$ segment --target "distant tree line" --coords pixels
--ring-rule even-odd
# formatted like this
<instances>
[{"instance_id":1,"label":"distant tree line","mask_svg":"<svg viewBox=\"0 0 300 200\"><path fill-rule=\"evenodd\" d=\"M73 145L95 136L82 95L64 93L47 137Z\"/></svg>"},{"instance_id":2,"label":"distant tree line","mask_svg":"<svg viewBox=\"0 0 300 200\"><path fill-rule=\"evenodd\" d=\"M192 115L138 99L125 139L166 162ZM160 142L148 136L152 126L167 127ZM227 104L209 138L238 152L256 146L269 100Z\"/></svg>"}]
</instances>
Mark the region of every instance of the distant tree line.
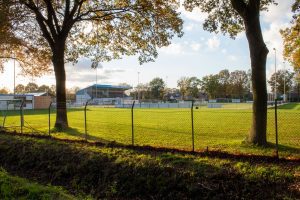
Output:
<instances>
[{"instance_id":1,"label":"distant tree line","mask_svg":"<svg viewBox=\"0 0 300 200\"><path fill-rule=\"evenodd\" d=\"M19 84L16 86L15 91L16 94L34 93L41 92L46 92L49 96L56 97L56 89L55 85L47 86L49 85L40 85L40 86L35 83L29 82L27 85ZM73 87L69 89L66 89L67 100L75 100L76 98L76 93L79 89L79 87Z\"/></svg>"},{"instance_id":2,"label":"distant tree line","mask_svg":"<svg viewBox=\"0 0 300 200\"><path fill-rule=\"evenodd\" d=\"M162 78L157 77L153 79L148 83L140 84L129 94L137 99L144 100L156 99L157 100L170 100L170 96L176 97L182 100L189 100L203 98L213 99L220 98L252 100L251 81L251 71L237 70L231 72L225 68L218 73L205 76L201 78L193 77L181 77L177 82L177 88L167 88L166 84ZM284 93L284 88L286 93L297 90L299 87L299 82L295 73L287 70L278 70L276 74L277 76L276 80L277 94L282 96ZM271 92L274 92L275 88L275 73L273 73L268 81L271 88Z\"/></svg>"},{"instance_id":3,"label":"distant tree line","mask_svg":"<svg viewBox=\"0 0 300 200\"><path fill-rule=\"evenodd\" d=\"M231 72L227 70L221 70L218 74L214 74L205 76L201 79L196 77L181 77L177 82L177 88L167 88L165 83L163 79L158 77L155 78L148 83L144 84L139 84L130 95L143 100L151 99L166 100L170 100L170 96L176 97L180 97L180 99L185 100L197 99L204 96L211 99L216 98L248 98L250 95L250 85L251 75L247 71L238 70Z\"/></svg>"}]
</instances>

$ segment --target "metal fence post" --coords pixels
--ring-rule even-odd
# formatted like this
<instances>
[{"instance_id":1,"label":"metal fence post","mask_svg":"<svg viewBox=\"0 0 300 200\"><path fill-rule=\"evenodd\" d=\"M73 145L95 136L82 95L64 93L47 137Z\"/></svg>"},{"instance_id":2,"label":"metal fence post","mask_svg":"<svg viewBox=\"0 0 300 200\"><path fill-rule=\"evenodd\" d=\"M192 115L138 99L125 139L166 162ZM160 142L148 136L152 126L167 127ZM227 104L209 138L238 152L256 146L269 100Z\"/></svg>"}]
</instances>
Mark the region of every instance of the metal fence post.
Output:
<instances>
[{"instance_id":1,"label":"metal fence post","mask_svg":"<svg viewBox=\"0 0 300 200\"><path fill-rule=\"evenodd\" d=\"M25 102L23 101L25 100L23 100L20 107L20 118L21 132L23 134L24 118L24 116L23 107Z\"/></svg>"},{"instance_id":2,"label":"metal fence post","mask_svg":"<svg viewBox=\"0 0 300 200\"><path fill-rule=\"evenodd\" d=\"M48 133L50 137L51 135L51 118L50 113L51 115L51 110L52 102L50 102L50 104L48 108Z\"/></svg>"},{"instance_id":3,"label":"metal fence post","mask_svg":"<svg viewBox=\"0 0 300 200\"><path fill-rule=\"evenodd\" d=\"M277 101L279 100L275 99L275 130L276 144L276 157L279 158L278 149L278 125L277 110L277 104L278 102Z\"/></svg>"},{"instance_id":4,"label":"metal fence post","mask_svg":"<svg viewBox=\"0 0 300 200\"><path fill-rule=\"evenodd\" d=\"M132 137L132 146L134 146L134 108L135 102L134 100L131 108L131 123L132 121L131 125Z\"/></svg>"},{"instance_id":5,"label":"metal fence post","mask_svg":"<svg viewBox=\"0 0 300 200\"><path fill-rule=\"evenodd\" d=\"M192 150L194 153L194 108L193 110L194 104L194 100L192 100L191 112L191 116L192 130Z\"/></svg>"},{"instance_id":6,"label":"metal fence post","mask_svg":"<svg viewBox=\"0 0 300 200\"><path fill-rule=\"evenodd\" d=\"M87 114L86 116L87 110L87 106L89 102L88 100L85 105L84 112L85 127L85 140L87 140Z\"/></svg>"}]
</instances>

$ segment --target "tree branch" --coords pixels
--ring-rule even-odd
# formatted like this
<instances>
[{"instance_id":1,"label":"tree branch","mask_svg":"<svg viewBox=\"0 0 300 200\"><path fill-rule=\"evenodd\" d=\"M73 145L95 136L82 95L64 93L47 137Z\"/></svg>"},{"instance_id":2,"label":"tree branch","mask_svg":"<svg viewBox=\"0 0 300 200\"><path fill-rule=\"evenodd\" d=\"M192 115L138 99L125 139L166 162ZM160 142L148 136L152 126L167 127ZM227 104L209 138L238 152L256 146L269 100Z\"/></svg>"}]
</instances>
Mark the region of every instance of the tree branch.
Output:
<instances>
[{"instance_id":1,"label":"tree branch","mask_svg":"<svg viewBox=\"0 0 300 200\"><path fill-rule=\"evenodd\" d=\"M247 8L247 4L242 0L230 0L232 5L232 6L242 18L245 18L246 16Z\"/></svg>"},{"instance_id":2,"label":"tree branch","mask_svg":"<svg viewBox=\"0 0 300 200\"><path fill-rule=\"evenodd\" d=\"M48 17L47 23L50 29L51 29L52 34L53 38L56 34L57 36L61 30L61 27L59 26L58 19L56 15L55 11L52 4L50 0L44 0L45 3L47 7ZM54 20L54 24L53 26L53 22Z\"/></svg>"},{"instance_id":3,"label":"tree branch","mask_svg":"<svg viewBox=\"0 0 300 200\"><path fill-rule=\"evenodd\" d=\"M21 0L20 2L24 5L26 6L35 13L36 17L36 19L40 27L43 34L43 35L48 42L51 48L55 47L54 46L54 41L49 32L45 24L46 22L46 20L34 3L32 0L27 1Z\"/></svg>"},{"instance_id":4,"label":"tree branch","mask_svg":"<svg viewBox=\"0 0 300 200\"><path fill-rule=\"evenodd\" d=\"M81 21L102 19L106 17L118 14L127 12L131 10L133 8L127 7L129 8L124 8L108 9L91 10L90 10L80 15L76 18L76 21ZM110 13L106 13L102 15L96 15L97 12L109 12L110 10ZM86 17L87 16L90 14L95 14L95 16ZM86 18L84 18L85 16Z\"/></svg>"}]
</instances>

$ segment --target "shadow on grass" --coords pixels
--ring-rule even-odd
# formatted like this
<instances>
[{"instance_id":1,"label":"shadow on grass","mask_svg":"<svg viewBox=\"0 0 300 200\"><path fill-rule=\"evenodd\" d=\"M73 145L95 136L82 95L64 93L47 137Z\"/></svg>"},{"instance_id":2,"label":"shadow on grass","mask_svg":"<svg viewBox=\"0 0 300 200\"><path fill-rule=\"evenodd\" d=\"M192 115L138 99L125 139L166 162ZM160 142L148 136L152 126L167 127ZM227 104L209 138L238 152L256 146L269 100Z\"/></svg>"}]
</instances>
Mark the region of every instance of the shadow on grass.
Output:
<instances>
[{"instance_id":1,"label":"shadow on grass","mask_svg":"<svg viewBox=\"0 0 300 200\"><path fill-rule=\"evenodd\" d=\"M87 133L87 135L83 132L76 128L72 128L70 127L62 131L59 131L54 128L53 128L51 132L52 132L53 136L55 136L55 134L65 134L72 137L78 138L79 141L84 142L88 144L89 142L87 141L93 141L90 143L99 142L97 143L107 144L112 143L120 145L123 145L120 143L116 143L115 141L111 141L104 139L100 137L94 136ZM71 142L73 140L69 139L59 139L67 142Z\"/></svg>"},{"instance_id":2,"label":"shadow on grass","mask_svg":"<svg viewBox=\"0 0 300 200\"><path fill-rule=\"evenodd\" d=\"M263 147L247 143L248 142L243 141L241 145L241 147L245 148L261 150L266 151L275 151L276 149L276 144L269 141L266 147ZM291 146L284 145L280 144L278 144L278 151L281 152L292 154L299 154L300 157L300 145L299 148Z\"/></svg>"},{"instance_id":3,"label":"shadow on grass","mask_svg":"<svg viewBox=\"0 0 300 200\"><path fill-rule=\"evenodd\" d=\"M299 110L294 108L297 108L299 107L300 109L299 105L300 105L299 103L288 103L290 104L280 105L279 104L278 109L293 110Z\"/></svg>"},{"instance_id":4,"label":"shadow on grass","mask_svg":"<svg viewBox=\"0 0 300 200\"><path fill-rule=\"evenodd\" d=\"M88 146L105 147L125 149L133 150L140 153L147 154L152 156L154 155L156 156L163 153L171 153L193 155L203 157L215 158L232 160L241 161L248 161L252 163L261 163L265 162L274 163L287 163L299 165L300 161L300 158L288 158L290 159L282 158L277 158L274 153L274 156L262 155L250 154L246 154L240 153L236 154L219 150L199 151L192 152L187 150L148 146L135 146L118 143L114 141L109 141L99 137L92 136L90 137L97 141L86 141L84 136L85 135L81 133L76 129L72 129L68 132L71 136L75 136L80 138L79 140L69 139L64 139L49 136L32 134L21 134L16 132L12 133L2 132L2 134L14 135L27 137L38 138L45 138L58 141L74 144L83 144ZM254 145L247 145L243 144L249 148L258 148L262 149L262 147L258 147ZM281 148L289 148L295 151L299 149L285 146L281 146ZM271 143L269 147L272 151L274 148Z\"/></svg>"},{"instance_id":5,"label":"shadow on grass","mask_svg":"<svg viewBox=\"0 0 300 200\"><path fill-rule=\"evenodd\" d=\"M293 153L298 154L300 154L300 148L290 146L279 144L278 147L279 152L281 151ZM275 149L276 145L273 143L269 143L270 147L271 148Z\"/></svg>"},{"instance_id":6,"label":"shadow on grass","mask_svg":"<svg viewBox=\"0 0 300 200\"><path fill-rule=\"evenodd\" d=\"M188 158L183 155L171 154L161 154L159 159L145 156L144 153L154 150L138 147L131 147L136 150L132 152L128 151L100 149L94 152L84 148L74 148L74 146L63 142L48 142L51 140L43 140L39 141L35 138L17 137L4 133L0 135L0 165L9 171L24 177L35 179L43 183L62 186L76 194L84 193L89 194L98 199L106 198L111 199L226 199L282 199L285 195L291 197L298 195L289 189L289 185L292 181L284 175L273 178L265 176L250 179L243 173L235 169L234 163L224 166L204 160L200 162L196 161L192 158ZM247 169L252 168L251 164Z\"/></svg>"},{"instance_id":7,"label":"shadow on grass","mask_svg":"<svg viewBox=\"0 0 300 200\"><path fill-rule=\"evenodd\" d=\"M29 109L31 110L23 110L24 115L26 118L26 115L48 115L49 113L48 109L33 109L35 110ZM7 110L9 111L4 111L5 115L10 116L20 116L20 110ZM67 109L67 113L74 112L80 112L84 113L84 108L70 108L72 109ZM51 114L56 114L56 110L55 109L51 109Z\"/></svg>"}]
</instances>

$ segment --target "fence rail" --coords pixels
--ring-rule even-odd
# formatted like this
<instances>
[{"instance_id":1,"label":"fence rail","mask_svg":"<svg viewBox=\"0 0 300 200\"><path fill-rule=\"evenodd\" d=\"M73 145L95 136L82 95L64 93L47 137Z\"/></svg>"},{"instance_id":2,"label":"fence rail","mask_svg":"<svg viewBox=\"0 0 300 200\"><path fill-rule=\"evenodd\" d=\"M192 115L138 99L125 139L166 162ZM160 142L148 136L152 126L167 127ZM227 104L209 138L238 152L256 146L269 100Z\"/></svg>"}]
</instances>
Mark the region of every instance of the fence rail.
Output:
<instances>
[{"instance_id":1,"label":"fence rail","mask_svg":"<svg viewBox=\"0 0 300 200\"><path fill-rule=\"evenodd\" d=\"M100 141L114 141L120 143L135 145L146 145L171 148L177 148L195 151L205 149L213 149L238 152L251 152L256 153L256 149L242 144L250 130L252 115L252 111L247 104L223 104L222 109L218 106L209 106L202 103L192 101L185 104L190 106L188 108L162 107L142 107L141 104L133 102L130 106L123 106L123 108L101 107L94 105L90 105L88 101L83 107L68 108L69 129L61 133L52 128L56 114L57 104L50 104L48 109L42 110L25 110L22 103L18 110L3 110L0 119L0 127L10 130L19 131L23 133L47 134L56 137L67 137L73 139L80 139ZM268 112L268 125L267 136L268 140L271 144L271 148L278 158L278 151L283 151L283 156L289 156L293 155L300 157L300 124L295 122L300 119L300 112L296 109L289 109L290 104L286 110L281 108L285 106L278 107L279 102L275 101L274 107L269 107Z\"/></svg>"}]
</instances>

